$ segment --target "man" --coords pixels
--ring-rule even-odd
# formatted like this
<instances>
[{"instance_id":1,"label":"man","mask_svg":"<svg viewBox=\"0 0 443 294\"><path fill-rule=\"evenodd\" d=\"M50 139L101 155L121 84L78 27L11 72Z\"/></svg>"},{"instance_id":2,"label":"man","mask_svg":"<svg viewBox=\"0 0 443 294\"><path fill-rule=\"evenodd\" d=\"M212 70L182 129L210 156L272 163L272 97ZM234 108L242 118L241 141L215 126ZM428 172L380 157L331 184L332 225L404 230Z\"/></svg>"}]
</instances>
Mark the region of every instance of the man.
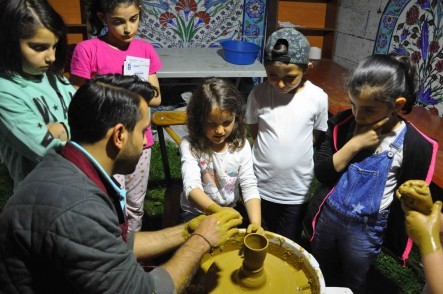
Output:
<instances>
[{"instance_id":1,"label":"man","mask_svg":"<svg viewBox=\"0 0 443 294\"><path fill-rule=\"evenodd\" d=\"M80 88L72 99L68 114L72 140L58 153L51 151L23 182L8 202L0 216L0 292L5 293L164 293L181 292L186 286L204 254L213 247L218 246L239 230L234 228L242 222L240 215L233 210L224 210L213 215L200 217L186 224L154 232L141 232L126 235L125 218L125 193L112 178L113 173L125 174L133 172L141 154L145 139L144 131L149 125L149 110L147 102L158 93L150 84L134 77L115 75L98 76ZM147 274L136 261L147 259L178 248L170 260Z\"/></svg>"}]
</instances>

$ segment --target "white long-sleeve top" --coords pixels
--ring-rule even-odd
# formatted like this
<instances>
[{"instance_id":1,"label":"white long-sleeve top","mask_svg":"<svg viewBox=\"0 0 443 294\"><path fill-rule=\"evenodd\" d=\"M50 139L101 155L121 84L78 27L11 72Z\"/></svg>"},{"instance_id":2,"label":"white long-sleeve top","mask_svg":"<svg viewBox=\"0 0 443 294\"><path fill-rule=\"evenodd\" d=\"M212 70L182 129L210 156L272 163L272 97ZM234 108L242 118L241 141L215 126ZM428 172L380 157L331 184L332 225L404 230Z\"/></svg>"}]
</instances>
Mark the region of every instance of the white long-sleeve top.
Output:
<instances>
[{"instance_id":1,"label":"white long-sleeve top","mask_svg":"<svg viewBox=\"0 0 443 294\"><path fill-rule=\"evenodd\" d=\"M181 206L183 210L195 214L202 213L189 198L189 194L193 189L198 188L202 190L213 200L221 206L225 206L234 207L239 198L239 186L242 192L243 201L246 202L251 199L260 198L257 186L257 181L253 169L251 148L247 139L243 149L232 151L228 149L220 153L215 152L210 156L206 154L197 159L191 152L191 146L187 135L182 140L180 147L181 159L181 168L183 180L183 191L181 195Z\"/></svg>"}]
</instances>

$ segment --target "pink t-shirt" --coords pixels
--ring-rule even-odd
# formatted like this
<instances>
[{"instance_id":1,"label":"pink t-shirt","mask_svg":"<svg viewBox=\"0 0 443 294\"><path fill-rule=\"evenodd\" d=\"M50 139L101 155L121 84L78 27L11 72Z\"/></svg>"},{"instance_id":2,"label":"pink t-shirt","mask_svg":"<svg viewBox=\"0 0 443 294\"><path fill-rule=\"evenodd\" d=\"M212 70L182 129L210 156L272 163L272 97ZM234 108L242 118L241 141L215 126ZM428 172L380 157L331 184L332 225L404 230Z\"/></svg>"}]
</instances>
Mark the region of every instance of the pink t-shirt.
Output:
<instances>
[{"instance_id":1,"label":"pink t-shirt","mask_svg":"<svg viewBox=\"0 0 443 294\"><path fill-rule=\"evenodd\" d=\"M110 74L114 73L119 74L123 74L123 66L127 56L141 57L142 58L150 59L149 75L154 74L163 66L158 55L153 46L149 43L143 40L135 39L131 42L127 50L121 50L113 48L107 43L98 38L94 38L92 39L83 41L77 44L73 53L71 63L71 74L87 79L89 79L98 74ZM147 143L146 147L152 146L154 142L151 130L151 126L150 125L145 134L147 139Z\"/></svg>"}]
</instances>

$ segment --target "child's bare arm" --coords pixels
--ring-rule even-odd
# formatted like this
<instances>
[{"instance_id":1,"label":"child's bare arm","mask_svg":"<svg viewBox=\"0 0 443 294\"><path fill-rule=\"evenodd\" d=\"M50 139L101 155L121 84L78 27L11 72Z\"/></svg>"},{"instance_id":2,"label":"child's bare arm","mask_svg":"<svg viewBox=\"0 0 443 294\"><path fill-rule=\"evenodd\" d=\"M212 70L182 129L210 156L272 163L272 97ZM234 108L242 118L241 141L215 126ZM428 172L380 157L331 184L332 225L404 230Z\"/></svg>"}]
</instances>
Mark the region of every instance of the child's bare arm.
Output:
<instances>
[{"instance_id":1,"label":"child's bare arm","mask_svg":"<svg viewBox=\"0 0 443 294\"><path fill-rule=\"evenodd\" d=\"M441 283L441 277L443 273L443 251L438 251L440 252L435 252L426 256L422 258L422 261L425 273L426 283L423 293L429 294L436 293L443 293L443 283Z\"/></svg>"},{"instance_id":2,"label":"child's bare arm","mask_svg":"<svg viewBox=\"0 0 443 294\"><path fill-rule=\"evenodd\" d=\"M52 124L48 124L47 127L52 136L57 139L64 142L68 140L68 133L64 124L60 123L50 123Z\"/></svg>"},{"instance_id":3,"label":"child's bare arm","mask_svg":"<svg viewBox=\"0 0 443 294\"><path fill-rule=\"evenodd\" d=\"M248 226L248 228L247 232L249 233L254 232L259 233L263 233L264 231L261 227L261 200L257 198L253 198L245 202L245 205L249 220L250 226Z\"/></svg>"},{"instance_id":4,"label":"child's bare arm","mask_svg":"<svg viewBox=\"0 0 443 294\"><path fill-rule=\"evenodd\" d=\"M189 192L189 198L193 200L199 209L205 212L206 212L209 206L213 204L216 204L204 191L199 188L195 188Z\"/></svg>"}]
</instances>

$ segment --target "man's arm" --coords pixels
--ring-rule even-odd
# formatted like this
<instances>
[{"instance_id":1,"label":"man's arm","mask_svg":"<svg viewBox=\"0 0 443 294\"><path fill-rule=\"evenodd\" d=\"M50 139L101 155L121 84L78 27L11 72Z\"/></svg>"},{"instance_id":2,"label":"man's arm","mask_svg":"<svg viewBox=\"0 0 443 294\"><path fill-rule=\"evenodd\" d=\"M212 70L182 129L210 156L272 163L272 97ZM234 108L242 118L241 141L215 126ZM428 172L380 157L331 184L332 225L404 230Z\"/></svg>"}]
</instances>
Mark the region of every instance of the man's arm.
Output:
<instances>
[{"instance_id":1,"label":"man's arm","mask_svg":"<svg viewBox=\"0 0 443 294\"><path fill-rule=\"evenodd\" d=\"M134 244L133 251L138 260L148 259L153 258L160 255L168 252L176 248L182 244L185 240L183 234L185 228L185 224L184 224L170 228L167 228L159 231L147 232L139 232L135 233L134 238Z\"/></svg>"},{"instance_id":2,"label":"man's arm","mask_svg":"<svg viewBox=\"0 0 443 294\"><path fill-rule=\"evenodd\" d=\"M177 293L181 293L187 287L198 268L200 264L200 261L204 254L211 249L210 245L200 236L192 235L176 252L172 258L164 264L162 266L170 275L175 287Z\"/></svg>"},{"instance_id":3,"label":"man's arm","mask_svg":"<svg viewBox=\"0 0 443 294\"><path fill-rule=\"evenodd\" d=\"M190 237L176 252L173 257L162 266L170 275L175 286L176 292L181 293L189 283L199 266L202 256L212 248L220 245L238 232L237 226L242 223L242 219L239 213L234 210L223 210L210 216L204 218L198 227Z\"/></svg>"}]
</instances>

